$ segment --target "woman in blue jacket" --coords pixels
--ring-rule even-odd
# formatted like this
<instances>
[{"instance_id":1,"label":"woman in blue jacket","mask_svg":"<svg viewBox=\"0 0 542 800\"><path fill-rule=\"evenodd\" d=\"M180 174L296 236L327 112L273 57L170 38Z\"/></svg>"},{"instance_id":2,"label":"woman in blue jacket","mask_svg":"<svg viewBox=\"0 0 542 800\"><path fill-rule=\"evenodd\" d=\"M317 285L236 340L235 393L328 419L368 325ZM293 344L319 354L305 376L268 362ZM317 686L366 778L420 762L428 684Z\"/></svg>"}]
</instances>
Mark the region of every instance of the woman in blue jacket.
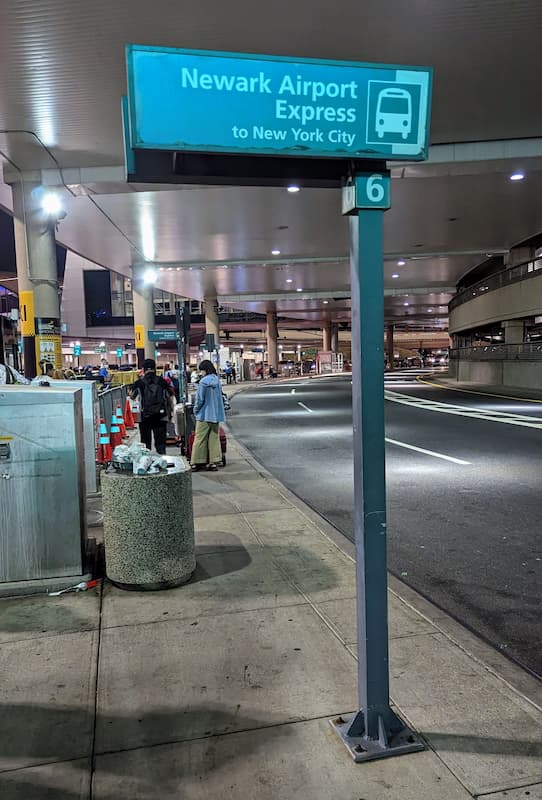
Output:
<instances>
[{"instance_id":1,"label":"woman in blue jacket","mask_svg":"<svg viewBox=\"0 0 542 800\"><path fill-rule=\"evenodd\" d=\"M203 360L199 366L199 371L205 373L199 382L194 409L196 420L196 428L191 457L191 467L194 472L206 465L209 471L217 471L217 463L222 461L219 434L219 423L225 420L225 416L221 385L214 366L209 360Z\"/></svg>"}]
</instances>

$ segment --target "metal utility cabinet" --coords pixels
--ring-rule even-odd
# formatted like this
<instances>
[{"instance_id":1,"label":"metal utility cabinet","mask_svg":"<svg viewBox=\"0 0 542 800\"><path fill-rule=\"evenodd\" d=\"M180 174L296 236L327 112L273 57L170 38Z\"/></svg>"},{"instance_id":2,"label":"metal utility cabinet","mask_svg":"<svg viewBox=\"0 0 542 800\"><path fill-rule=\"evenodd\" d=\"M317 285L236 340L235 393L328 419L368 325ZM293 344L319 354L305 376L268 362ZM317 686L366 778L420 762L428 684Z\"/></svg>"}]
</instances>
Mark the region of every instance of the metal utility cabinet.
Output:
<instances>
[{"instance_id":1,"label":"metal utility cabinet","mask_svg":"<svg viewBox=\"0 0 542 800\"><path fill-rule=\"evenodd\" d=\"M82 393L80 389L44 387L0 386L0 589L2 583L82 575L85 549L83 430Z\"/></svg>"}]
</instances>

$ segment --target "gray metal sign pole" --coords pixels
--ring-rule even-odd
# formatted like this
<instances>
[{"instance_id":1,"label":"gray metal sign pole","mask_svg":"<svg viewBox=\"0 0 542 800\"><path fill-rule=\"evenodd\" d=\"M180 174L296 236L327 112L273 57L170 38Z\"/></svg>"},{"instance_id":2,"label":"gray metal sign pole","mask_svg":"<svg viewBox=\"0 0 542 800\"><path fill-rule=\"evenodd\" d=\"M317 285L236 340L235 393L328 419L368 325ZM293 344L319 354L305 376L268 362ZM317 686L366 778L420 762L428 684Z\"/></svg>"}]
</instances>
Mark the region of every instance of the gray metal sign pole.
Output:
<instances>
[{"instance_id":1,"label":"gray metal sign pole","mask_svg":"<svg viewBox=\"0 0 542 800\"><path fill-rule=\"evenodd\" d=\"M352 386L355 508L354 519L356 552L359 710L350 717L332 720L332 724L345 743L356 762L421 750L425 746L390 708L389 695L385 463L384 402L384 349L383 210L389 206L389 173L373 173L354 176L352 202L345 212L350 214L350 242L352 310Z\"/></svg>"}]
</instances>

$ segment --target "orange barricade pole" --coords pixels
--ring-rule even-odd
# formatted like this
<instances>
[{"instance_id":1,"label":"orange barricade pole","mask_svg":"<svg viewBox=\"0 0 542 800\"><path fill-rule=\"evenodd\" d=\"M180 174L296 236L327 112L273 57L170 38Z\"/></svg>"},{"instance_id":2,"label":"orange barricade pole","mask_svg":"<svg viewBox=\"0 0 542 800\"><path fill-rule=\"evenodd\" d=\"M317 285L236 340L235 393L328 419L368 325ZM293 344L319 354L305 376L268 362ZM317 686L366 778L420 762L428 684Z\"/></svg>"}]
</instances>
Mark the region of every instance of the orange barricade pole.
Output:
<instances>
[{"instance_id":1,"label":"orange barricade pole","mask_svg":"<svg viewBox=\"0 0 542 800\"><path fill-rule=\"evenodd\" d=\"M122 410L120 405L117 405L116 410L116 415L122 438L126 438L127 435Z\"/></svg>"},{"instance_id":2,"label":"orange barricade pole","mask_svg":"<svg viewBox=\"0 0 542 800\"><path fill-rule=\"evenodd\" d=\"M116 446L122 444L122 437L119 425L118 424L118 419L113 412L111 424L110 435L111 448L114 450Z\"/></svg>"},{"instance_id":3,"label":"orange barricade pole","mask_svg":"<svg viewBox=\"0 0 542 800\"><path fill-rule=\"evenodd\" d=\"M124 417L125 427L129 430L135 429L135 423L131 408L131 404L128 398L126 398Z\"/></svg>"},{"instance_id":4,"label":"orange barricade pole","mask_svg":"<svg viewBox=\"0 0 542 800\"><path fill-rule=\"evenodd\" d=\"M100 419L100 428L99 433L100 433L98 450L97 455L97 462L101 464L106 464L110 462L112 458L112 451L109 437L104 418Z\"/></svg>"}]
</instances>

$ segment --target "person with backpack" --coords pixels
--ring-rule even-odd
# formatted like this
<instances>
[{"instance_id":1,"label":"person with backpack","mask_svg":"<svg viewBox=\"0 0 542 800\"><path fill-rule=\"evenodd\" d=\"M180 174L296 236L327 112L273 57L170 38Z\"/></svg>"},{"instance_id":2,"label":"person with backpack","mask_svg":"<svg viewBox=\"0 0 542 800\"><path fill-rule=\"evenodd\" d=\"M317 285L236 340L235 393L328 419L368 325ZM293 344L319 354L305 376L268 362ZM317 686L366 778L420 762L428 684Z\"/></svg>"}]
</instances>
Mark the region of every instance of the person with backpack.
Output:
<instances>
[{"instance_id":1,"label":"person with backpack","mask_svg":"<svg viewBox=\"0 0 542 800\"><path fill-rule=\"evenodd\" d=\"M199 366L199 371L205 373L199 382L194 409L196 424L195 437L191 457L191 465L192 471L197 471L207 465L207 470L216 472L218 463L222 461L222 455L219 434L219 423L224 421L225 417L222 389L215 367L210 360L203 360Z\"/></svg>"},{"instance_id":2,"label":"person with backpack","mask_svg":"<svg viewBox=\"0 0 542 800\"><path fill-rule=\"evenodd\" d=\"M145 359L143 366L143 376L136 381L133 387L131 395L132 399L140 398L141 409L139 426L141 441L151 451L153 435L156 452L160 455L166 455L167 422L172 414L171 399L173 395L173 389L164 379L156 375L156 362L152 359Z\"/></svg>"}]
</instances>

